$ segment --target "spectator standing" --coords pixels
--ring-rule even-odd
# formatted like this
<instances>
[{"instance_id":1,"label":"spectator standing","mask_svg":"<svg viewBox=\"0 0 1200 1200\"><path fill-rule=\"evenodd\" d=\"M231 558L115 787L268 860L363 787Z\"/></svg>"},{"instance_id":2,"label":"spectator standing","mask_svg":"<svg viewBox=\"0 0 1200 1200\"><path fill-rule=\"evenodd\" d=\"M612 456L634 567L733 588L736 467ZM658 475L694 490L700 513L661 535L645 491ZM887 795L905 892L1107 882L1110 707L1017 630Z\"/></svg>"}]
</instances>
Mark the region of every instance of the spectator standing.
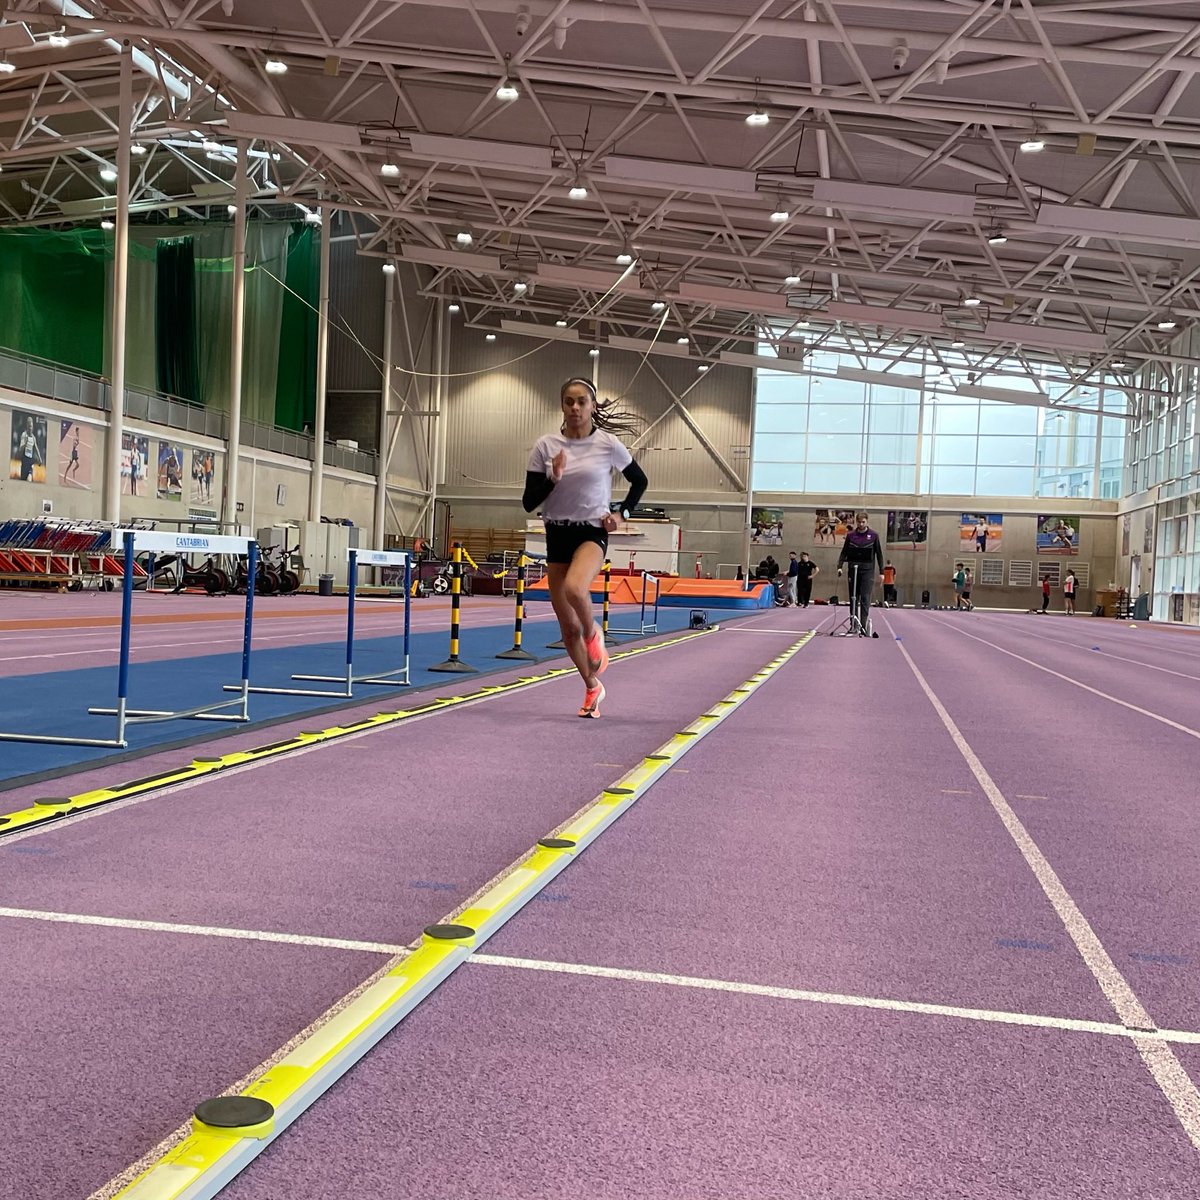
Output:
<instances>
[{"instance_id":1,"label":"spectator standing","mask_svg":"<svg viewBox=\"0 0 1200 1200\"><path fill-rule=\"evenodd\" d=\"M807 552L801 552L800 558L797 564L797 595L798 603L803 607L808 607L811 597L813 578L821 570L810 558Z\"/></svg>"}]
</instances>

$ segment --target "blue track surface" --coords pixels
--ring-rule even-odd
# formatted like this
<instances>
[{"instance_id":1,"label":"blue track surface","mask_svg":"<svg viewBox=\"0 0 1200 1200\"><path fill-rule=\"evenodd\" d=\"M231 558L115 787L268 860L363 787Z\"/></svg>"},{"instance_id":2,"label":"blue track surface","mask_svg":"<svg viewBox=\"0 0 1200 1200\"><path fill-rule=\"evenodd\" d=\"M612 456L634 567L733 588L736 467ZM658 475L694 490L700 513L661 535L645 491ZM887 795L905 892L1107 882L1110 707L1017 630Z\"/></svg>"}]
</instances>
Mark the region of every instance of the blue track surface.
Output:
<instances>
[{"instance_id":1,"label":"blue track surface","mask_svg":"<svg viewBox=\"0 0 1200 1200\"><path fill-rule=\"evenodd\" d=\"M378 700L380 710L401 706L405 695L427 687L447 687L470 676L432 672L427 668L448 659L448 632L413 634L411 641L411 688L356 685L353 698L251 695L248 724L176 720L128 726L129 750L0 741L0 783L31 775L98 763L104 759L179 741L246 730L256 724L336 706ZM107 739L114 736L116 718L88 715L88 707L115 707L117 672L115 665L97 668L10 677L0 684L0 731ZM131 664L129 695L130 709L179 710L236 698L221 689L239 681L242 654L234 652ZM292 673L345 675L345 642L341 641L252 651L251 685L339 690L340 684L291 681ZM512 626L504 625L464 628L459 657L483 674L511 669L522 664L494 657L512 646ZM363 638L355 642L355 676L394 670L402 665L401 637ZM556 621L526 623L522 646L541 660L563 655L546 647L560 635ZM665 633L687 628L688 612L663 609L659 613L658 630ZM612 625L637 623L637 610L614 610Z\"/></svg>"}]
</instances>

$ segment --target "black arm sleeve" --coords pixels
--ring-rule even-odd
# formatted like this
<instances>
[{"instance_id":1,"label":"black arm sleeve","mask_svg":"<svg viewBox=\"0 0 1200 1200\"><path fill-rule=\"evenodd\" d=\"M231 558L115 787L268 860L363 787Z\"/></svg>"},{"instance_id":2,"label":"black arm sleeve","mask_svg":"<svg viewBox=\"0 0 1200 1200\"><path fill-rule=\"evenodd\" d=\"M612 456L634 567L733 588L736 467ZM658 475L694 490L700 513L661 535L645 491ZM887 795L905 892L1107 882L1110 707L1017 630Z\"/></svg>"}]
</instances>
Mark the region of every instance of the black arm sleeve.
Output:
<instances>
[{"instance_id":1,"label":"black arm sleeve","mask_svg":"<svg viewBox=\"0 0 1200 1200\"><path fill-rule=\"evenodd\" d=\"M642 498L648 486L648 479L636 461L632 461L622 470L622 474L630 485L630 489L622 505L623 510L632 513Z\"/></svg>"},{"instance_id":2,"label":"black arm sleeve","mask_svg":"<svg viewBox=\"0 0 1200 1200\"><path fill-rule=\"evenodd\" d=\"M879 573L882 573L884 566L884 561L881 540L877 536L874 545L874 553Z\"/></svg>"},{"instance_id":3,"label":"black arm sleeve","mask_svg":"<svg viewBox=\"0 0 1200 1200\"><path fill-rule=\"evenodd\" d=\"M836 564L836 570L841 571L846 560L847 556L848 540L844 540L842 548Z\"/></svg>"},{"instance_id":4,"label":"black arm sleeve","mask_svg":"<svg viewBox=\"0 0 1200 1200\"><path fill-rule=\"evenodd\" d=\"M526 512L532 512L547 499L555 486L552 480L544 473L527 471L525 485L522 500L523 507Z\"/></svg>"}]
</instances>

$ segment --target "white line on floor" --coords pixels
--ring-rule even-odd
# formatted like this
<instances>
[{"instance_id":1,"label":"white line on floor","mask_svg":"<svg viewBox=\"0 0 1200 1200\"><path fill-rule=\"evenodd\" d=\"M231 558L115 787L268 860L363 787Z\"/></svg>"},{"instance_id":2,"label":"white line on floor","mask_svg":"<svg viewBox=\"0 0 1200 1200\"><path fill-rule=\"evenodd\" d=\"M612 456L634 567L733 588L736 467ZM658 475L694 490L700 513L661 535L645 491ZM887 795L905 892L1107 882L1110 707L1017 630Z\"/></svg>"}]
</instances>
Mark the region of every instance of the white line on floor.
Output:
<instances>
[{"instance_id":1,"label":"white line on floor","mask_svg":"<svg viewBox=\"0 0 1200 1200\"><path fill-rule=\"evenodd\" d=\"M900 1012L1133 1038L1152 1037L1155 1041L1200 1044L1200 1033L1162 1030L1150 1035L1135 1032L1119 1024L1078 1019L842 994L635 970L477 953L468 962L475 964L714 991L793 1001Z\"/></svg>"},{"instance_id":2,"label":"white line on floor","mask_svg":"<svg viewBox=\"0 0 1200 1200\"><path fill-rule=\"evenodd\" d=\"M953 623L942 620L938 623L972 640L979 642L1015 659L1066 682L1125 708L1164 724L1194 738L1200 739L1200 731L1195 730L1149 710L1145 709L1072 678L985 639L966 632ZM897 643L903 652L907 655L902 643Z\"/></svg>"},{"instance_id":3,"label":"white line on floor","mask_svg":"<svg viewBox=\"0 0 1200 1200\"><path fill-rule=\"evenodd\" d=\"M381 943L267 931L161 922L0 906L0 918L26 919L50 922L230 939L268 942L319 948L368 952L392 956L406 953L407 947Z\"/></svg>"},{"instance_id":4,"label":"white line on floor","mask_svg":"<svg viewBox=\"0 0 1200 1200\"><path fill-rule=\"evenodd\" d=\"M764 629L746 628L731 626L728 630L732 632L787 635L794 638L810 630L801 628L793 629Z\"/></svg>"},{"instance_id":5,"label":"white line on floor","mask_svg":"<svg viewBox=\"0 0 1200 1200\"><path fill-rule=\"evenodd\" d=\"M1200 1045L1200 1032L1158 1030L1151 1034L1138 1033L1118 1024L1080 1019L844 994L654 972L477 953L468 962L484 965L740 994L773 999L880 1010L1051 1029L1147 1039L1153 1041ZM165 922L0 906L0 919L7 918L235 940L264 942L322 949L354 951L392 956L407 954L409 947L386 943L258 930Z\"/></svg>"},{"instance_id":6,"label":"white line on floor","mask_svg":"<svg viewBox=\"0 0 1200 1200\"><path fill-rule=\"evenodd\" d=\"M1146 1066L1171 1106L1194 1147L1200 1151L1200 1092L1169 1048L1150 1035L1157 1026L1098 938L1088 921L973 750L901 641L895 642L913 674L1043 890L1096 981L1130 1034Z\"/></svg>"},{"instance_id":7,"label":"white line on floor","mask_svg":"<svg viewBox=\"0 0 1200 1200\"><path fill-rule=\"evenodd\" d=\"M1097 653L1102 656L1193 681L1200 682L1200 676L1179 672L1140 660L1117 654L1101 649L1094 649L1082 644L1046 635L1034 633L1030 630L1026 630L1023 635L1048 642L1061 647L1072 648L1092 654Z\"/></svg>"}]
</instances>

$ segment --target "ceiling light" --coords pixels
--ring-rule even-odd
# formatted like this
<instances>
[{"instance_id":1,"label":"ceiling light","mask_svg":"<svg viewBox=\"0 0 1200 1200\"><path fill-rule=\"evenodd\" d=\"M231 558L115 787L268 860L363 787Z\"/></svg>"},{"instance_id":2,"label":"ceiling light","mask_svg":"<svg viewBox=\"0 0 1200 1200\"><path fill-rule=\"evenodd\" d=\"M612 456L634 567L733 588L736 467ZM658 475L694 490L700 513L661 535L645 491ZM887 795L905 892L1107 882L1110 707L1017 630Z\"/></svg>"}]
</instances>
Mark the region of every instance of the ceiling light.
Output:
<instances>
[{"instance_id":1,"label":"ceiling light","mask_svg":"<svg viewBox=\"0 0 1200 1200\"><path fill-rule=\"evenodd\" d=\"M6 56L2 59L0 59L0 74L11 74L16 71L16 67Z\"/></svg>"},{"instance_id":2,"label":"ceiling light","mask_svg":"<svg viewBox=\"0 0 1200 1200\"><path fill-rule=\"evenodd\" d=\"M651 310L656 313L662 312L666 307L666 303L660 296L651 303Z\"/></svg>"},{"instance_id":3,"label":"ceiling light","mask_svg":"<svg viewBox=\"0 0 1200 1200\"><path fill-rule=\"evenodd\" d=\"M811 324L807 319L795 321L795 329L792 331L790 336L800 336L796 330L808 328Z\"/></svg>"},{"instance_id":4,"label":"ceiling light","mask_svg":"<svg viewBox=\"0 0 1200 1200\"><path fill-rule=\"evenodd\" d=\"M569 198L573 200L585 200L588 196L588 190L579 176L577 176L574 181L568 192Z\"/></svg>"},{"instance_id":5,"label":"ceiling light","mask_svg":"<svg viewBox=\"0 0 1200 1200\"><path fill-rule=\"evenodd\" d=\"M383 177L392 178L398 177L401 172L399 165L391 163L384 163L380 169L380 173Z\"/></svg>"},{"instance_id":6,"label":"ceiling light","mask_svg":"<svg viewBox=\"0 0 1200 1200\"><path fill-rule=\"evenodd\" d=\"M790 212L787 207L787 202L781 194L777 199L776 206L769 219L773 223L782 223L787 221L790 217Z\"/></svg>"},{"instance_id":7,"label":"ceiling light","mask_svg":"<svg viewBox=\"0 0 1200 1200\"><path fill-rule=\"evenodd\" d=\"M305 222L312 225L320 225L322 222L322 214L316 210L312 210L305 213Z\"/></svg>"},{"instance_id":8,"label":"ceiling light","mask_svg":"<svg viewBox=\"0 0 1200 1200\"><path fill-rule=\"evenodd\" d=\"M951 348L957 349L961 349L965 347L965 343L961 340L956 340L951 343Z\"/></svg>"},{"instance_id":9,"label":"ceiling light","mask_svg":"<svg viewBox=\"0 0 1200 1200\"><path fill-rule=\"evenodd\" d=\"M706 373L709 369L709 364L700 364L697 369L699 373Z\"/></svg>"},{"instance_id":10,"label":"ceiling light","mask_svg":"<svg viewBox=\"0 0 1200 1200\"><path fill-rule=\"evenodd\" d=\"M391 261L383 263L382 267L382 271L385 275L392 276L396 274L396 265Z\"/></svg>"},{"instance_id":11,"label":"ceiling light","mask_svg":"<svg viewBox=\"0 0 1200 1200\"><path fill-rule=\"evenodd\" d=\"M456 301L451 301L447 307L447 311L452 314L458 314L461 310L461 305Z\"/></svg>"},{"instance_id":12,"label":"ceiling light","mask_svg":"<svg viewBox=\"0 0 1200 1200\"><path fill-rule=\"evenodd\" d=\"M1128 367L1128 363L1123 360L1115 360L1111 363L1111 367L1116 370L1123 370Z\"/></svg>"},{"instance_id":13,"label":"ceiling light","mask_svg":"<svg viewBox=\"0 0 1200 1200\"><path fill-rule=\"evenodd\" d=\"M1041 134L1035 132L1034 134L1022 142L1019 147L1020 151L1024 153L1034 153L1043 151L1045 147L1045 142Z\"/></svg>"},{"instance_id":14,"label":"ceiling light","mask_svg":"<svg viewBox=\"0 0 1200 1200\"><path fill-rule=\"evenodd\" d=\"M118 179L118 172L112 167L107 165L102 167L99 173L102 180L109 183L114 182Z\"/></svg>"},{"instance_id":15,"label":"ceiling light","mask_svg":"<svg viewBox=\"0 0 1200 1200\"><path fill-rule=\"evenodd\" d=\"M490 343L496 341L496 334L492 333L485 334L485 341Z\"/></svg>"},{"instance_id":16,"label":"ceiling light","mask_svg":"<svg viewBox=\"0 0 1200 1200\"><path fill-rule=\"evenodd\" d=\"M1008 239L1006 234L1001 230L997 229L990 232L987 236L987 240L990 245L1002 245L1006 243Z\"/></svg>"},{"instance_id":17,"label":"ceiling light","mask_svg":"<svg viewBox=\"0 0 1200 1200\"><path fill-rule=\"evenodd\" d=\"M974 296L968 296L963 301L963 305L967 307L974 307L978 306L982 303L981 298Z\"/></svg>"},{"instance_id":18,"label":"ceiling light","mask_svg":"<svg viewBox=\"0 0 1200 1200\"><path fill-rule=\"evenodd\" d=\"M523 279L516 279L513 284L513 292L517 295L523 295L528 291L529 285L527 281Z\"/></svg>"},{"instance_id":19,"label":"ceiling light","mask_svg":"<svg viewBox=\"0 0 1200 1200\"><path fill-rule=\"evenodd\" d=\"M631 252L627 248L616 255L615 261L619 265L626 266L630 265L634 262L634 258Z\"/></svg>"},{"instance_id":20,"label":"ceiling light","mask_svg":"<svg viewBox=\"0 0 1200 1200\"><path fill-rule=\"evenodd\" d=\"M589 349L588 353L590 357L599 357L600 353L600 349L594 347Z\"/></svg>"},{"instance_id":21,"label":"ceiling light","mask_svg":"<svg viewBox=\"0 0 1200 1200\"><path fill-rule=\"evenodd\" d=\"M473 237L469 230L464 229L457 232L455 240L458 245L464 247L470 247L473 243Z\"/></svg>"},{"instance_id":22,"label":"ceiling light","mask_svg":"<svg viewBox=\"0 0 1200 1200\"><path fill-rule=\"evenodd\" d=\"M104 219L100 221L100 229L107 231L112 231L115 227L114 222L110 219Z\"/></svg>"},{"instance_id":23,"label":"ceiling light","mask_svg":"<svg viewBox=\"0 0 1200 1200\"><path fill-rule=\"evenodd\" d=\"M1161 331L1174 331L1177 327L1177 321L1169 315L1157 322L1157 328Z\"/></svg>"},{"instance_id":24,"label":"ceiling light","mask_svg":"<svg viewBox=\"0 0 1200 1200\"><path fill-rule=\"evenodd\" d=\"M745 122L748 126L755 127L762 127L769 124L770 118L766 110L760 106L756 106L745 118Z\"/></svg>"},{"instance_id":25,"label":"ceiling light","mask_svg":"<svg viewBox=\"0 0 1200 1200\"><path fill-rule=\"evenodd\" d=\"M267 73L273 75L280 75L284 74L288 71L288 67L287 63L280 59L274 58L268 58L264 64L264 68Z\"/></svg>"},{"instance_id":26,"label":"ceiling light","mask_svg":"<svg viewBox=\"0 0 1200 1200\"><path fill-rule=\"evenodd\" d=\"M555 326L561 328L565 328L569 325L565 318L560 318L555 322Z\"/></svg>"},{"instance_id":27,"label":"ceiling light","mask_svg":"<svg viewBox=\"0 0 1200 1200\"><path fill-rule=\"evenodd\" d=\"M235 204L227 205L227 214L233 215L237 213L237 207Z\"/></svg>"},{"instance_id":28,"label":"ceiling light","mask_svg":"<svg viewBox=\"0 0 1200 1200\"><path fill-rule=\"evenodd\" d=\"M58 48L63 48L69 46L69 39L65 34L65 29L60 29L59 31L50 35L48 39L49 45Z\"/></svg>"},{"instance_id":29,"label":"ceiling light","mask_svg":"<svg viewBox=\"0 0 1200 1200\"><path fill-rule=\"evenodd\" d=\"M496 98L502 101L509 102L517 100L520 96L520 92L517 86L506 76L497 88L495 94Z\"/></svg>"},{"instance_id":30,"label":"ceiling light","mask_svg":"<svg viewBox=\"0 0 1200 1200\"><path fill-rule=\"evenodd\" d=\"M141 143L133 143L130 147L130 154L136 156L145 156L148 152L148 147Z\"/></svg>"},{"instance_id":31,"label":"ceiling light","mask_svg":"<svg viewBox=\"0 0 1200 1200\"><path fill-rule=\"evenodd\" d=\"M681 345L685 345L689 344L689 338L686 336L681 336L676 339L676 344Z\"/></svg>"},{"instance_id":32,"label":"ceiling light","mask_svg":"<svg viewBox=\"0 0 1200 1200\"><path fill-rule=\"evenodd\" d=\"M784 279L785 286L797 286L801 281L801 276L794 274L789 274Z\"/></svg>"}]
</instances>

